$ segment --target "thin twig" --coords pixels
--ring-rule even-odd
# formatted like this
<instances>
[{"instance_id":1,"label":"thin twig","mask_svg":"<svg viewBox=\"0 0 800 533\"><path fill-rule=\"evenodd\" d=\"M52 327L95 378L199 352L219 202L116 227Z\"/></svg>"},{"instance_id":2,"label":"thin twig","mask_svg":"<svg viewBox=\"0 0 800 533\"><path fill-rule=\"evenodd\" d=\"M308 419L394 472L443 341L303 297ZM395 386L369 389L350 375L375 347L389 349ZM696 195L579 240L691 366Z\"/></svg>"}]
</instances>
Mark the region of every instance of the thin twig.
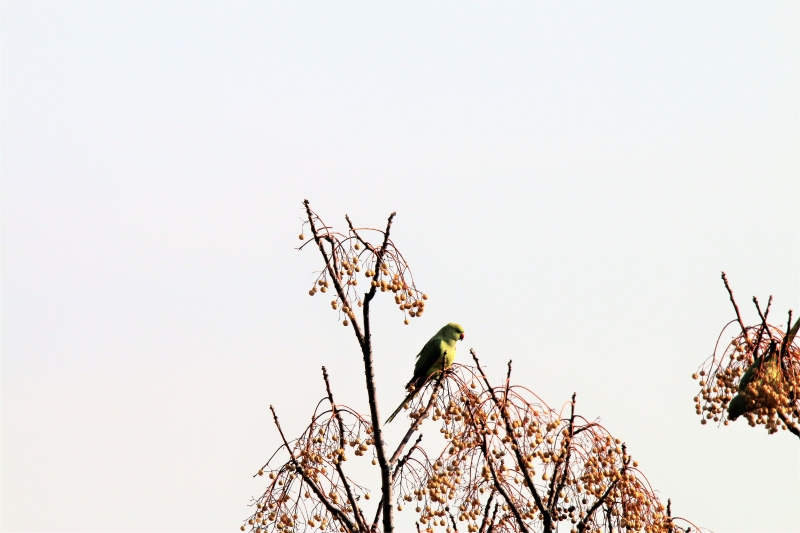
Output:
<instances>
[{"instance_id":1,"label":"thin twig","mask_svg":"<svg viewBox=\"0 0 800 533\"><path fill-rule=\"evenodd\" d=\"M566 437L569 441L567 445L567 451L563 463L559 463L562 467L560 471L562 472L561 479L557 486L554 486L559 473L558 466L553 475L553 479L551 483L551 488L550 503L549 507L551 511L555 508L558 502L558 498L561 491L569 478L569 465L571 457L571 453L573 448L572 439L574 435L575 406L576 400L576 394L574 391L570 405L570 414L568 434Z\"/></svg>"},{"instance_id":2,"label":"thin twig","mask_svg":"<svg viewBox=\"0 0 800 533\"><path fill-rule=\"evenodd\" d=\"M588 524L588 521L594 513L602 504L606 502L606 499L610 493L616 486L618 482L616 480L609 484L603 495L597 499L591 508L586 512L586 516L577 524L577 528L578 532L584 532ZM625 473L627 467L623 466L623 476Z\"/></svg>"},{"instance_id":3,"label":"thin twig","mask_svg":"<svg viewBox=\"0 0 800 533\"><path fill-rule=\"evenodd\" d=\"M395 466L393 473L393 478L396 477L407 462L412 454L418 447L424 435L419 435L414 445L409 449L408 453L399 460ZM381 499L378 506L371 528L371 530L375 530L378 521L382 513L383 508Z\"/></svg>"},{"instance_id":4,"label":"thin twig","mask_svg":"<svg viewBox=\"0 0 800 533\"><path fill-rule=\"evenodd\" d=\"M488 532L486 533L492 533L496 524L496 518L499 507L499 502L496 502L493 511L491 519L489 525Z\"/></svg>"},{"instance_id":5,"label":"thin twig","mask_svg":"<svg viewBox=\"0 0 800 533\"><path fill-rule=\"evenodd\" d=\"M770 309L773 298L771 294L769 297L767 306L764 313L761 312L757 298L753 295L753 301L755 305L759 315L762 321L762 324L766 326L767 324L767 319Z\"/></svg>"},{"instance_id":6,"label":"thin twig","mask_svg":"<svg viewBox=\"0 0 800 533\"><path fill-rule=\"evenodd\" d=\"M337 458L334 457L333 462L344 487L349 502L353 510L353 512L362 531L367 532L366 522L357 504L350 485L342 467L342 455ZM340 445L343 449L345 445L345 428L343 420L340 413L335 404L331 388L328 374L324 365L322 371L331 408L339 426L339 435Z\"/></svg>"},{"instance_id":7,"label":"thin twig","mask_svg":"<svg viewBox=\"0 0 800 533\"><path fill-rule=\"evenodd\" d=\"M337 256L332 238L327 235L320 236L314 220L320 218L310 209L310 204L308 200L304 200L308 220L314 239L325 262L326 268L330 276L335 290L343 305L345 305L348 301L345 291L341 284L341 280L336 262ZM365 341L365 334L359 325L354 313L348 315L348 316L360 346L363 348ZM331 254L330 259L322 241L327 240L331 245Z\"/></svg>"},{"instance_id":8,"label":"thin twig","mask_svg":"<svg viewBox=\"0 0 800 533\"><path fill-rule=\"evenodd\" d=\"M800 439L800 431L782 412L778 411L777 414L780 419L786 426L789 431Z\"/></svg>"},{"instance_id":9,"label":"thin twig","mask_svg":"<svg viewBox=\"0 0 800 533\"><path fill-rule=\"evenodd\" d=\"M455 517L451 511L449 505L445 507L445 509L449 516L452 527L453 530L457 533L458 531L457 523Z\"/></svg>"},{"instance_id":10,"label":"thin twig","mask_svg":"<svg viewBox=\"0 0 800 533\"><path fill-rule=\"evenodd\" d=\"M488 525L487 520L488 522L489 513L496 491L492 490L484 508L483 518L479 529L477 533L485 533L486 526Z\"/></svg>"},{"instance_id":11,"label":"thin twig","mask_svg":"<svg viewBox=\"0 0 800 533\"><path fill-rule=\"evenodd\" d=\"M522 456L519 445L507 414L503 407L500 411L506 427L506 433L512 440L512 451L514 452L518 466L523 475L526 485L533 496L538 509L543 517L543 521L544 531L550 531L552 522L551 516L536 488L532 479L526 462ZM499 401L482 368L474 350L470 350L471 354L479 372L485 383L487 389L490 393L495 405L499 405ZM487 457L487 462L491 460Z\"/></svg>"},{"instance_id":12,"label":"thin twig","mask_svg":"<svg viewBox=\"0 0 800 533\"><path fill-rule=\"evenodd\" d=\"M495 488L503 497L515 518L522 533L528 533L529 530L516 506L508 493L502 485L499 479L492 459L489 453L485 426L477 417L473 416L470 409L469 400L467 400L467 412L475 425L478 426L479 432L481 436L480 447L491 474ZM485 375L483 377L486 381L487 387L491 392L497 404L497 399ZM477 364L477 357L473 349L470 351ZM482 369L478 366L479 373L483 374Z\"/></svg>"},{"instance_id":13,"label":"thin twig","mask_svg":"<svg viewBox=\"0 0 800 533\"><path fill-rule=\"evenodd\" d=\"M365 299L363 307L364 337L361 345L365 369L366 382L377 458L380 466L381 474L383 517L383 533L393 533L394 529L392 499L393 501L393 478L386 452L386 445L382 438L382 427L379 412L375 382L371 340L370 317L369 313L371 301L375 294L377 287L374 283ZM388 218L383 244L376 256L376 262L375 266L376 274L373 279L377 278L389 238L392 221L396 214L394 211Z\"/></svg>"},{"instance_id":14,"label":"thin twig","mask_svg":"<svg viewBox=\"0 0 800 533\"><path fill-rule=\"evenodd\" d=\"M504 399L503 404L504 409L506 405L508 400L508 395L510 387L510 377L512 369L512 360L509 360L507 364L507 377L505 383Z\"/></svg>"},{"instance_id":15,"label":"thin twig","mask_svg":"<svg viewBox=\"0 0 800 533\"><path fill-rule=\"evenodd\" d=\"M772 296L770 296L766 312L762 314L757 298L754 296L752 299L756 307L758 313L762 321L757 334L755 344L753 348L753 357L755 361L757 359L762 337L765 332L769 333L769 327L767 323L767 318L772 300Z\"/></svg>"},{"instance_id":16,"label":"thin twig","mask_svg":"<svg viewBox=\"0 0 800 533\"><path fill-rule=\"evenodd\" d=\"M752 348L746 334L747 330L742 320L740 312L731 289L725 272L723 271L721 276L723 280L725 287L729 294L730 299L735 311L737 319L741 329L749 348Z\"/></svg>"},{"instance_id":17,"label":"thin twig","mask_svg":"<svg viewBox=\"0 0 800 533\"><path fill-rule=\"evenodd\" d=\"M508 493L502 485L498 477L492 460L489 453L485 435L483 435L481 446L483 454L489 467L491 475L493 479L496 490L502 495L515 518L520 529L524 533L528 533L529 530L516 506Z\"/></svg>"},{"instance_id":18,"label":"thin twig","mask_svg":"<svg viewBox=\"0 0 800 533\"><path fill-rule=\"evenodd\" d=\"M348 224L350 232L355 236L357 240L365 246L365 248L373 253L376 253L374 246L370 243L362 239L360 235L358 234L351 221L348 215L345 213L345 218Z\"/></svg>"},{"instance_id":19,"label":"thin twig","mask_svg":"<svg viewBox=\"0 0 800 533\"><path fill-rule=\"evenodd\" d=\"M792 312L791 308L788 312L788 317L786 333L783 340L781 344L781 350L780 352L782 358L788 353L790 342L794 339L790 339L792 324Z\"/></svg>"}]
</instances>

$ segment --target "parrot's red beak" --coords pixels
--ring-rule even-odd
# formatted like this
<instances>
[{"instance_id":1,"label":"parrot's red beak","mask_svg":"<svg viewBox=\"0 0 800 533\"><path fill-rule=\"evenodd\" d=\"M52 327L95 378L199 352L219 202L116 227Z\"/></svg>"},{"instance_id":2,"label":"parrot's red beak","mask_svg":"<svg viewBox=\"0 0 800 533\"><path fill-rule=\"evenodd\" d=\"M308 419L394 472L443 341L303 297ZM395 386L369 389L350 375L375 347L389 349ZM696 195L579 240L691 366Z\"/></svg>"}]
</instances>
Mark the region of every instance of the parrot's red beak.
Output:
<instances>
[{"instance_id":1,"label":"parrot's red beak","mask_svg":"<svg viewBox=\"0 0 800 533\"><path fill-rule=\"evenodd\" d=\"M463 332L460 336L460 340L463 340L465 338L465 334Z\"/></svg>"}]
</instances>

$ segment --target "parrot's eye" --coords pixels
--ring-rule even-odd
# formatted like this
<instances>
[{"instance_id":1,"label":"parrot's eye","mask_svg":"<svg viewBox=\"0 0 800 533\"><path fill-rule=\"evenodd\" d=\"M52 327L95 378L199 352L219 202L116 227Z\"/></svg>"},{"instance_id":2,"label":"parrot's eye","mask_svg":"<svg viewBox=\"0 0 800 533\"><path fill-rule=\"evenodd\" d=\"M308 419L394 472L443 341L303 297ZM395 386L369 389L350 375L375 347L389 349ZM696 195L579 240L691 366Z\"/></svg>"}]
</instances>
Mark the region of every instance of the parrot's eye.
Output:
<instances>
[{"instance_id":1,"label":"parrot's eye","mask_svg":"<svg viewBox=\"0 0 800 533\"><path fill-rule=\"evenodd\" d=\"M460 338L460 340L463 340L465 338L465 334L463 333L461 333Z\"/></svg>"}]
</instances>

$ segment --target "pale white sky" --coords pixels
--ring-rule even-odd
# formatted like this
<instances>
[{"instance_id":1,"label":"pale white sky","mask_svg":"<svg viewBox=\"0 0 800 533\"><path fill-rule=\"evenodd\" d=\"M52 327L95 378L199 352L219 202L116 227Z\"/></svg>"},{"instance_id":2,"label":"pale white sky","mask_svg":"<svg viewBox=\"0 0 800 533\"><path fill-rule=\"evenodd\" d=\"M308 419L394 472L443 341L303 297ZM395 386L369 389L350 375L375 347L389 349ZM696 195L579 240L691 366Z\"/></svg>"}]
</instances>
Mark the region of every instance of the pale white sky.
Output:
<instances>
[{"instance_id":1,"label":"pale white sky","mask_svg":"<svg viewBox=\"0 0 800 533\"><path fill-rule=\"evenodd\" d=\"M234 531L262 484L250 478L279 441L267 415L272 402L292 434L298 431L323 391L318 367L328 365L338 397L362 409L366 404L354 341L324 300L306 296L319 261L312 251L296 253L303 197L330 223L342 224L346 212L360 225L379 225L396 209L395 239L430 298L425 317L406 326L388 298L376 310L377 380L385 414L399 402L417 350L444 322L459 321L468 331L459 360L474 346L495 377L512 357L517 379L557 406L577 390L579 410L625 440L650 480L677 513L718 532L800 531L800 449L796 438L753 430L740 421L723 430L700 425L691 403L697 387L689 376L711 352L720 329L733 315L718 273L726 269L750 322L756 320L748 298L774 294L776 315L800 306L800 8L796 2L203 3L195 2L2 2L2 531Z\"/></svg>"}]
</instances>

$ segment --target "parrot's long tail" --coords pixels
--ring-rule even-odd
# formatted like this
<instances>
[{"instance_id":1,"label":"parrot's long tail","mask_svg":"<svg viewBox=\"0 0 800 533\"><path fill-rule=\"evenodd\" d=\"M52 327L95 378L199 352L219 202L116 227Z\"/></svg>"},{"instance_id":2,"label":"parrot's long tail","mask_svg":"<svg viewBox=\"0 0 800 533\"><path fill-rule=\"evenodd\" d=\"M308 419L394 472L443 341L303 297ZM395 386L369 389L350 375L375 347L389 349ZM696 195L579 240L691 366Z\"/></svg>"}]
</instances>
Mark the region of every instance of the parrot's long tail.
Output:
<instances>
[{"instance_id":1,"label":"parrot's long tail","mask_svg":"<svg viewBox=\"0 0 800 533\"><path fill-rule=\"evenodd\" d=\"M415 389L407 395L405 399L401 403L398 407L391 415L387 420L385 424L391 423L392 421L400 412L407 403L413 399L418 392L419 389Z\"/></svg>"}]
</instances>

